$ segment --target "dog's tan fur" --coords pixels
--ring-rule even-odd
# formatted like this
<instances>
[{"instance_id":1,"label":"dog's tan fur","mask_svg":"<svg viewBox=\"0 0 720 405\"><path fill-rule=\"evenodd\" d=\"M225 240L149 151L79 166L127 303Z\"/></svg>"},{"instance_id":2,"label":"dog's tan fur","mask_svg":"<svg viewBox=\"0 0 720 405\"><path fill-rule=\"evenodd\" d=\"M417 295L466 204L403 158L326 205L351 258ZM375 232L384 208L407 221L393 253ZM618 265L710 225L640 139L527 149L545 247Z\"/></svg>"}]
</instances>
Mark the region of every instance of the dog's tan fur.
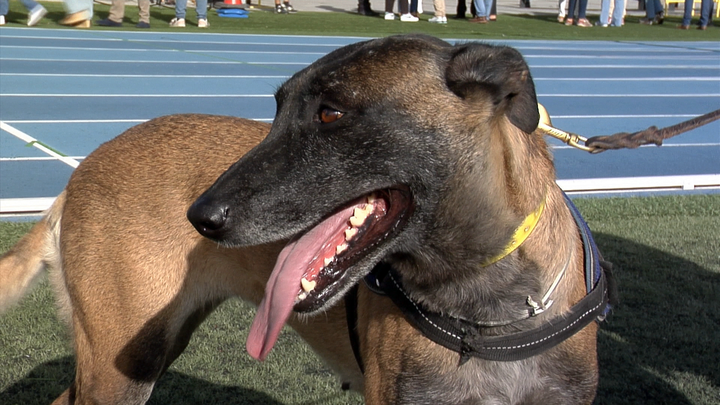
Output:
<instances>
[{"instance_id":1,"label":"dog's tan fur","mask_svg":"<svg viewBox=\"0 0 720 405\"><path fill-rule=\"evenodd\" d=\"M362 258L347 284L321 309L329 312L302 324L294 317L289 322L353 388L364 389L367 404L591 404L598 377L594 323L548 352L517 362L495 362L473 358L460 367L459 355L423 338L390 301L360 285L358 300L358 335L366 373L363 381L349 346L340 295L381 260L391 263L402 277L406 292L428 309L473 321L517 319L528 312L524 296L543 294L567 261L568 269L553 297L555 304L541 315L512 325L486 328L486 335L501 335L531 329L564 312L584 295L583 252L575 223L556 184L551 157L537 128L536 96L527 66L517 51L478 44L452 46L424 36L390 37L342 48L295 76L279 90L278 114L269 139L236 164L201 197L193 216L201 230L203 217L229 208L206 234L226 244L247 245L295 236L349 201L377 189L407 184L417 201L407 226ZM66 191L49 213L0 263L0 274L15 274L0 283L0 303L18 298L8 290L33 279L42 257L57 269L59 289L67 291L78 359L76 382L56 403L144 403L161 372L183 351L192 331L220 301L235 294L257 305L282 242L228 249L202 238L184 218L189 206L230 165L264 137L269 126L237 119L201 116L178 116L155 120L132 129L92 154L75 172ZM537 227L519 249L490 266L481 264L503 249L517 225L545 199L546 206ZM332 107L347 113L345 121L319 129L317 123L304 122ZM362 183L366 174L356 168L373 168L373 184ZM392 157L392 166L378 161L377 155ZM341 168L328 162L352 163ZM325 197L314 202L319 188Z\"/></svg>"},{"instance_id":2,"label":"dog's tan fur","mask_svg":"<svg viewBox=\"0 0 720 405\"><path fill-rule=\"evenodd\" d=\"M380 262L392 266L401 279L404 294L429 311L480 325L477 336L494 336L534 330L554 317L561 317L585 295L583 248L578 228L556 182L551 155L537 127L540 117L534 85L526 62L516 49L479 43L452 45L424 35L402 35L357 43L334 51L292 77L277 92L277 115L268 137L215 182L191 207L188 216L199 231L225 245L242 246L282 238L301 239L314 253L333 256L319 275L311 274L312 262L277 274L291 286L307 273L318 282L293 308L310 312L330 307ZM547 351L519 361L489 361L475 357L461 364L459 355L420 337L388 299L368 292L361 282L358 311L361 352L366 368L366 401L371 404L590 404L594 398L598 377L595 341L597 325L593 324ZM341 222L345 208L368 195L381 197L385 211L377 210L337 256L324 248L332 236L317 237L326 217ZM508 255L498 255L511 245L516 229L544 204L544 211L530 236ZM552 294L553 306L531 318L527 297L542 298L557 278L561 281ZM264 166L263 172L255 169L265 162L283 162Z\"/></svg>"},{"instance_id":3,"label":"dog's tan fur","mask_svg":"<svg viewBox=\"0 0 720 405\"><path fill-rule=\"evenodd\" d=\"M257 305L261 300L265 283L283 242L236 250L223 248L199 235L184 217L188 207L231 163L260 141L268 132L270 125L236 118L198 115L184 115L159 118L137 126L97 149L74 172L66 188L42 220L0 260L0 308L7 308L23 294L45 266L49 267L60 305L71 326L77 359L76 379L69 389L54 404L140 404L146 401L157 378L183 350L196 326L224 299L235 295ZM340 305L321 317L300 322L295 317L290 323L351 387L361 390L362 378L352 353L346 331L344 309Z\"/></svg>"}]
</instances>

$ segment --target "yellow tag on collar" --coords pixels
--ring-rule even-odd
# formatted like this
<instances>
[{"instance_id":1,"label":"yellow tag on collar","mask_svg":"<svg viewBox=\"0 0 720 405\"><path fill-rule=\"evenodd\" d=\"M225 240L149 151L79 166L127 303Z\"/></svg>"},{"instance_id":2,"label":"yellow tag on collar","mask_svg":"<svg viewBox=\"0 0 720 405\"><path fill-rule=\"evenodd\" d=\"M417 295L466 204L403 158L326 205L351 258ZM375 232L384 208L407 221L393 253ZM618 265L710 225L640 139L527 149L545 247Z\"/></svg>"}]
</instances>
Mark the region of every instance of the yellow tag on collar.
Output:
<instances>
[{"instance_id":1,"label":"yellow tag on collar","mask_svg":"<svg viewBox=\"0 0 720 405\"><path fill-rule=\"evenodd\" d=\"M501 253L485 261L482 265L482 267L486 267L504 258L520 246L532 232L538 223L545 206L546 201L544 198L540 205L535 211L528 215L514 233L510 241L506 246Z\"/></svg>"}]
</instances>

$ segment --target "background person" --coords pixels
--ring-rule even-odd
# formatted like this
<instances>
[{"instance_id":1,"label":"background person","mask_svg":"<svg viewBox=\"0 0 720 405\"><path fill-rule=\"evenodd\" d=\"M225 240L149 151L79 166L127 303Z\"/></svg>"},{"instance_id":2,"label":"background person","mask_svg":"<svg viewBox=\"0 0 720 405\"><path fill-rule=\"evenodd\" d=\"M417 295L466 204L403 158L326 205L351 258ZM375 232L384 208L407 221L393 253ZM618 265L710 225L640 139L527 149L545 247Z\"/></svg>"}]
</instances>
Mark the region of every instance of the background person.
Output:
<instances>
[{"instance_id":1,"label":"background person","mask_svg":"<svg viewBox=\"0 0 720 405\"><path fill-rule=\"evenodd\" d=\"M125 0L112 0L108 18L96 21L96 25L114 27L121 27L125 9ZM137 0L139 11L139 21L136 26L136 28L141 28L145 29L150 28L150 0Z\"/></svg>"},{"instance_id":2,"label":"background person","mask_svg":"<svg viewBox=\"0 0 720 405\"><path fill-rule=\"evenodd\" d=\"M41 5L33 0L21 0L22 5L28 10L28 19L27 26L33 26L35 25L47 14L47 10ZM0 0L0 25L6 24L5 17L9 11L9 0Z\"/></svg>"},{"instance_id":3,"label":"background person","mask_svg":"<svg viewBox=\"0 0 720 405\"><path fill-rule=\"evenodd\" d=\"M186 24L185 20L187 4L187 0L176 0L175 11L176 17L171 20L169 24L172 27L184 28ZM198 28L207 28L209 25L207 18L207 0L196 0L196 12L198 20L197 24Z\"/></svg>"},{"instance_id":4,"label":"background person","mask_svg":"<svg viewBox=\"0 0 720 405\"><path fill-rule=\"evenodd\" d=\"M65 0L64 5L66 12L66 17L59 22L61 25L72 26L78 28L88 28L91 26L91 22L93 15L93 0Z\"/></svg>"},{"instance_id":5,"label":"background person","mask_svg":"<svg viewBox=\"0 0 720 405\"><path fill-rule=\"evenodd\" d=\"M698 23L698 30L706 30L712 16L713 4L713 0L702 0L701 3L700 19ZM680 29L688 30L690 27L693 9L693 1L685 1L684 14Z\"/></svg>"}]
</instances>

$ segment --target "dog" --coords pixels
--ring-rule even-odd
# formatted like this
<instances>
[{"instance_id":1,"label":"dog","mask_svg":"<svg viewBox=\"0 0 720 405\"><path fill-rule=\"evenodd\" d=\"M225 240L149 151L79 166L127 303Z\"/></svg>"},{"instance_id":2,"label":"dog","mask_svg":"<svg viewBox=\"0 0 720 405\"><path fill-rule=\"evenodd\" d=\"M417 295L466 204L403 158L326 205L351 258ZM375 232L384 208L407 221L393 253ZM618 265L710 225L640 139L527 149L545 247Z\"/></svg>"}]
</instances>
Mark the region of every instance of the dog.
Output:
<instances>
[{"instance_id":1,"label":"dog","mask_svg":"<svg viewBox=\"0 0 720 405\"><path fill-rule=\"evenodd\" d=\"M50 278L56 292L60 308L71 328L76 356L76 374L73 384L52 404L142 404L146 402L156 381L185 348L193 331L217 305L233 295L258 305L274 263L285 242L279 241L246 248L221 248L196 232L184 216L193 201L231 164L259 142L269 132L269 125L237 118L202 115L178 115L154 119L134 127L100 147L86 158L73 173L66 188L39 222L0 259L0 313L29 290L44 268L50 268ZM322 316L301 321L295 316L290 323L351 389L362 390L362 375L354 358L346 328L345 313L341 304Z\"/></svg>"},{"instance_id":2,"label":"dog","mask_svg":"<svg viewBox=\"0 0 720 405\"><path fill-rule=\"evenodd\" d=\"M520 53L510 47L473 43L453 45L421 34L389 37L349 45L326 55L285 82L276 92L277 112L268 136L229 168L192 205L186 215L199 232L225 248L236 249L288 240L271 275L247 341L248 353L262 361L270 352L284 323L298 313L315 314L333 310L357 285L357 352L364 371L364 393L367 404L591 404L598 384L596 315L608 308L603 272L587 281L588 264L596 255L589 233L558 186L551 155L538 127L540 117L532 76ZM535 333L544 336L529 343L486 348L485 343L513 339L523 342ZM591 296L600 301L575 315ZM534 350L572 329L549 347ZM494 357L493 348L504 353Z\"/></svg>"}]
</instances>

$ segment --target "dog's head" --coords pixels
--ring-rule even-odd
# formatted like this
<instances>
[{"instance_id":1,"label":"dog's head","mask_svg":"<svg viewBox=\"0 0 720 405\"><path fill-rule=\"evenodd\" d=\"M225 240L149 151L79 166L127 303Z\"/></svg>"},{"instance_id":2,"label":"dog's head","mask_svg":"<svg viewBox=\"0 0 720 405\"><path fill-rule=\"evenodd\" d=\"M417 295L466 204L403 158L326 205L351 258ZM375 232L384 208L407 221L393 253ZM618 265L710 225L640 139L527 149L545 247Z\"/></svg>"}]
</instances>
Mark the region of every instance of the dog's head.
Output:
<instances>
[{"instance_id":1,"label":"dog's head","mask_svg":"<svg viewBox=\"0 0 720 405\"><path fill-rule=\"evenodd\" d=\"M527 66L520 54L512 48L473 43L454 46L431 37L414 35L383 38L350 45L332 52L288 80L276 93L277 111L273 127L265 140L231 167L191 206L187 217L202 234L228 246L243 246L284 239L291 240L278 260L253 328L266 335L261 342L247 344L252 354L264 358L291 309L302 312L315 312L332 305L379 261L390 256L413 258L424 254L425 236L447 225L437 216L438 208L448 196L457 171L476 170L479 180L485 175L484 146L493 142L492 131L501 126L511 126L518 132L528 134L536 130L539 118L534 86Z\"/></svg>"}]
</instances>

